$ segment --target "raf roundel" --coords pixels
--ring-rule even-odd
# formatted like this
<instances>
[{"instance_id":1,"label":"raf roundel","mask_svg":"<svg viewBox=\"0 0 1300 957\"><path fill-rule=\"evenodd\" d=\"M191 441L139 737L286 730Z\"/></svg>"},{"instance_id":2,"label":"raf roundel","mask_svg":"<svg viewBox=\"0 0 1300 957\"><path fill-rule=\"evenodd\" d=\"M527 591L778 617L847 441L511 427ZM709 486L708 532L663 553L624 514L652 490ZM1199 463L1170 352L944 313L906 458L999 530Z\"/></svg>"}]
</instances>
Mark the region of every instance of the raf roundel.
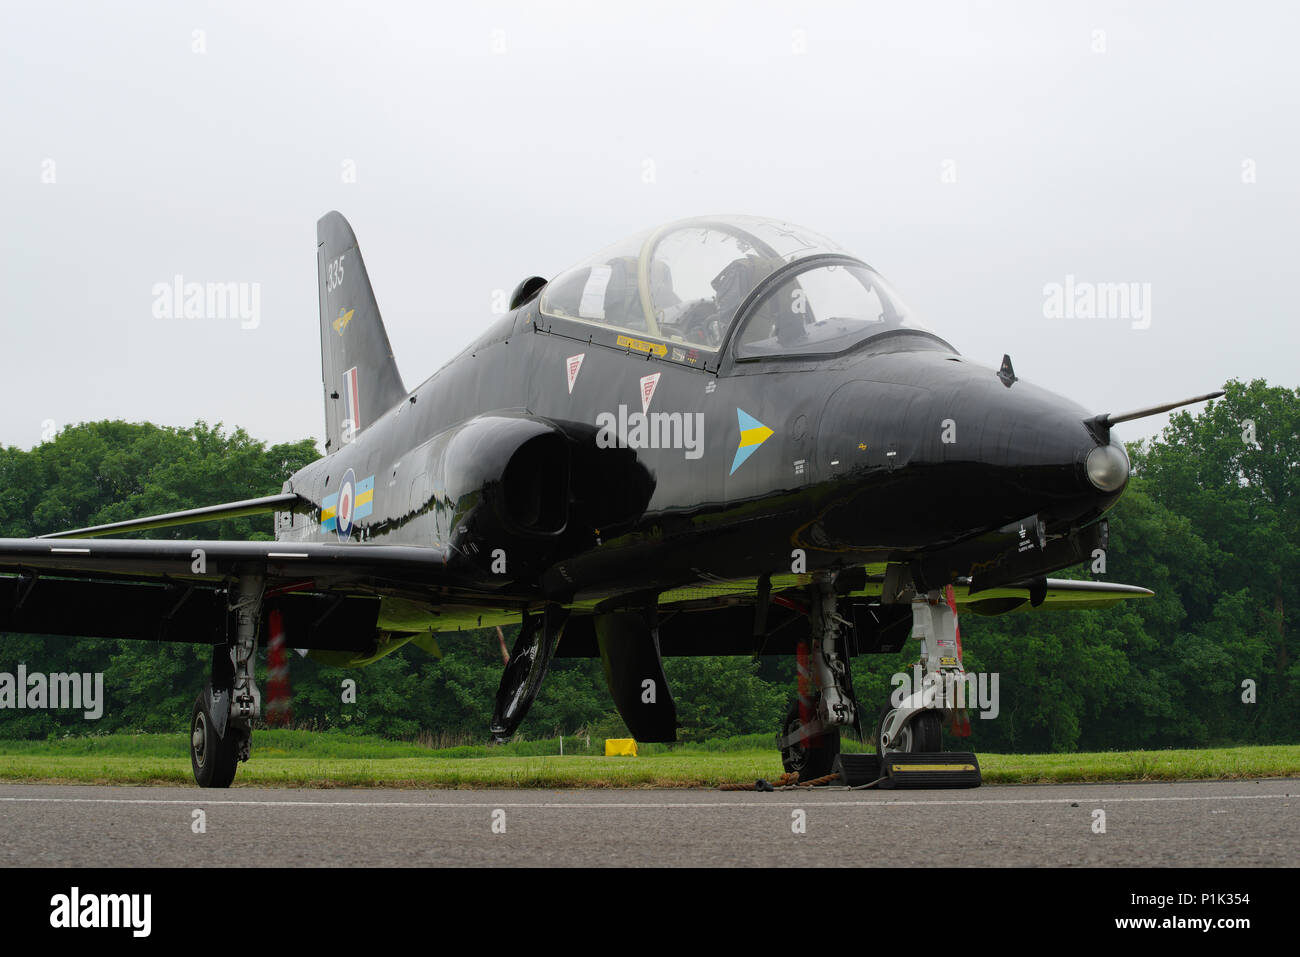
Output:
<instances>
[{"instance_id":1,"label":"raf roundel","mask_svg":"<svg viewBox=\"0 0 1300 957\"><path fill-rule=\"evenodd\" d=\"M374 502L374 475L369 476L357 482L352 469L347 469L337 492L332 493L324 498L321 504L321 518L320 531L325 534L335 532L340 542L348 541L357 521L365 518L373 512Z\"/></svg>"},{"instance_id":2,"label":"raf roundel","mask_svg":"<svg viewBox=\"0 0 1300 957\"><path fill-rule=\"evenodd\" d=\"M340 541L346 541L350 536L353 525L356 494L354 473L352 469L348 469L342 481L338 495L337 506L337 518L336 531Z\"/></svg>"}]
</instances>

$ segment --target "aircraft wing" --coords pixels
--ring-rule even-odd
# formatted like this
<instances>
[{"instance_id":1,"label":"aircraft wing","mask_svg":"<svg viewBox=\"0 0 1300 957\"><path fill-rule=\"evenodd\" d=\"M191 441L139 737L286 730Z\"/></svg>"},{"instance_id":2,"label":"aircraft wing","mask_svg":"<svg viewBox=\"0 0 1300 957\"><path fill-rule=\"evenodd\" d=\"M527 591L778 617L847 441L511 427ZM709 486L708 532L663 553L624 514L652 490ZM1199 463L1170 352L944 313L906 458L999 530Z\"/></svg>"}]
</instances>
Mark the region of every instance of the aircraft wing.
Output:
<instances>
[{"instance_id":1,"label":"aircraft wing","mask_svg":"<svg viewBox=\"0 0 1300 957\"><path fill-rule=\"evenodd\" d=\"M1152 597L1155 593L1148 589L1132 585L1082 580L1047 578L1046 591L1041 602L1036 606L1031 604L1034 597L1028 584L1014 584L981 590L971 596L966 583L954 585L954 596L959 612L968 610L980 614L995 614L1008 610L1033 607L1051 609L1106 608L1127 599Z\"/></svg>"},{"instance_id":2,"label":"aircraft wing","mask_svg":"<svg viewBox=\"0 0 1300 957\"><path fill-rule=\"evenodd\" d=\"M1045 597L1038 607L1063 609L1078 608L1105 608L1127 599L1153 597L1153 591L1139 586L1083 580L1047 578ZM958 610L989 614L995 614L1023 606L1029 607L1033 597L1029 583L1015 583L981 590L972 595L969 591L969 579L960 579L953 587ZM739 579L732 581L702 582L662 593L659 598L661 606L682 603L735 600L747 601L757 593L757 579ZM880 598L886 565L881 563L866 566L867 580L863 586L852 591L850 597ZM773 593L804 588L813 580L809 574L771 575L770 583Z\"/></svg>"},{"instance_id":3,"label":"aircraft wing","mask_svg":"<svg viewBox=\"0 0 1300 957\"><path fill-rule=\"evenodd\" d=\"M209 587L230 581L242 572L253 571L265 578L268 589L294 584L319 590L353 586L413 582L438 584L447 579L448 551L438 547L331 542L146 539L99 539L103 536L193 524L292 509L309 503L294 493L286 493L139 518L49 534L31 539L0 539L0 574L14 582L13 595L50 591L49 579L74 580L99 579L121 583L184 583ZM28 599L0 599L0 610L20 611ZM0 619L0 627L14 624Z\"/></svg>"},{"instance_id":4,"label":"aircraft wing","mask_svg":"<svg viewBox=\"0 0 1300 957\"><path fill-rule=\"evenodd\" d=\"M310 504L293 492L47 534L39 538L0 539L0 631L206 643L224 640L230 616L230 587L242 572L262 576L266 595L274 598L295 647L347 650L366 649L379 623L380 594L409 591L427 594L430 585L443 592L448 603L484 600L483 592L458 585L447 548L363 543L149 539L104 539L100 536L201 523L293 509Z\"/></svg>"},{"instance_id":5,"label":"aircraft wing","mask_svg":"<svg viewBox=\"0 0 1300 957\"><path fill-rule=\"evenodd\" d=\"M373 646L384 593L445 588L445 602L462 604L490 599L480 591L458 586L445 549L416 546L324 543L184 540L0 539L0 632L117 638L213 644L226 639L230 618L231 586L241 572L252 571L264 577L265 593L282 615L286 637L292 647L364 653Z\"/></svg>"},{"instance_id":6,"label":"aircraft wing","mask_svg":"<svg viewBox=\"0 0 1300 957\"><path fill-rule=\"evenodd\" d=\"M129 579L222 582L249 566L264 574L269 584L323 577L339 583L381 580L435 583L449 558L446 549L430 546L204 540L105 540L40 538L36 539L0 539L0 573L32 572L72 578L112 577Z\"/></svg>"}]
</instances>

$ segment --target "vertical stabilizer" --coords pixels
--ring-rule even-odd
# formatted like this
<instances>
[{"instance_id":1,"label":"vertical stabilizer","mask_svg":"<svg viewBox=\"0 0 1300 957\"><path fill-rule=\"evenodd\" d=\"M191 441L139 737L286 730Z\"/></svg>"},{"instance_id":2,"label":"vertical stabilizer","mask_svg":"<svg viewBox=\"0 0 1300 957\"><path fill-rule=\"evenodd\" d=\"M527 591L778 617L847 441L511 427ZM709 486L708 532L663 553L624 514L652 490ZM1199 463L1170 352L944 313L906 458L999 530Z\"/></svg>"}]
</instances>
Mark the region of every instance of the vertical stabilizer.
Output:
<instances>
[{"instance_id":1,"label":"vertical stabilizer","mask_svg":"<svg viewBox=\"0 0 1300 957\"><path fill-rule=\"evenodd\" d=\"M346 219L339 212L329 212L317 224L321 348L326 420L326 452L335 452L406 395L354 233Z\"/></svg>"}]
</instances>

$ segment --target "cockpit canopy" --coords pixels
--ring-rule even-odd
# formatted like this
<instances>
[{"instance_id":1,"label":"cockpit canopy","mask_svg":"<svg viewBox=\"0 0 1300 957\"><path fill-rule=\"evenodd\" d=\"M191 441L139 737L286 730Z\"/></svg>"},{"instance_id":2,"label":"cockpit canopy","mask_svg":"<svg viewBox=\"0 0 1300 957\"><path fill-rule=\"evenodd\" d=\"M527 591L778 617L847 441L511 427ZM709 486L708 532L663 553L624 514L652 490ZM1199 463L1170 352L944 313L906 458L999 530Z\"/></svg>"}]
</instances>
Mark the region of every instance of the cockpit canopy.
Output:
<instances>
[{"instance_id":1,"label":"cockpit canopy","mask_svg":"<svg viewBox=\"0 0 1300 957\"><path fill-rule=\"evenodd\" d=\"M742 216L712 216L675 222L624 240L555 278L543 291L539 308L543 316L593 325L617 332L617 345L678 360L707 362L726 342L734 324L744 323L734 338L736 359L797 355L834 354L888 329L921 328L909 321L907 309L879 275L828 240L804 228L774 220Z\"/></svg>"}]
</instances>

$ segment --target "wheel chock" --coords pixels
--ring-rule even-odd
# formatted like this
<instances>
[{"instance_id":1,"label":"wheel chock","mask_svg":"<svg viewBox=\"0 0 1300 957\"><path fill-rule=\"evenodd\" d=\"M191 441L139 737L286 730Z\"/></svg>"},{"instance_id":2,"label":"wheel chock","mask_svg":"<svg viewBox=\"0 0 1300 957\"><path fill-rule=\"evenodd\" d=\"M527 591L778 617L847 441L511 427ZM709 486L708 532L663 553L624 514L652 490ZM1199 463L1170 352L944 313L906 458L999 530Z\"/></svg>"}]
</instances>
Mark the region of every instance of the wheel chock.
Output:
<instances>
[{"instance_id":1,"label":"wheel chock","mask_svg":"<svg viewBox=\"0 0 1300 957\"><path fill-rule=\"evenodd\" d=\"M982 781L977 758L974 753L951 752L923 753L887 753L884 757L884 768L887 778L879 785L883 788L967 788L978 787Z\"/></svg>"},{"instance_id":2,"label":"wheel chock","mask_svg":"<svg viewBox=\"0 0 1300 957\"><path fill-rule=\"evenodd\" d=\"M973 753L955 752L922 753L886 753L883 760L875 754L842 754L837 757L834 768L840 775L840 783L852 787L875 783L881 789L933 789L978 787L982 780L977 758Z\"/></svg>"},{"instance_id":3,"label":"wheel chock","mask_svg":"<svg viewBox=\"0 0 1300 957\"><path fill-rule=\"evenodd\" d=\"M834 760L832 770L840 775L839 784L855 787L873 783L882 777L879 756L872 754L840 753Z\"/></svg>"}]
</instances>

